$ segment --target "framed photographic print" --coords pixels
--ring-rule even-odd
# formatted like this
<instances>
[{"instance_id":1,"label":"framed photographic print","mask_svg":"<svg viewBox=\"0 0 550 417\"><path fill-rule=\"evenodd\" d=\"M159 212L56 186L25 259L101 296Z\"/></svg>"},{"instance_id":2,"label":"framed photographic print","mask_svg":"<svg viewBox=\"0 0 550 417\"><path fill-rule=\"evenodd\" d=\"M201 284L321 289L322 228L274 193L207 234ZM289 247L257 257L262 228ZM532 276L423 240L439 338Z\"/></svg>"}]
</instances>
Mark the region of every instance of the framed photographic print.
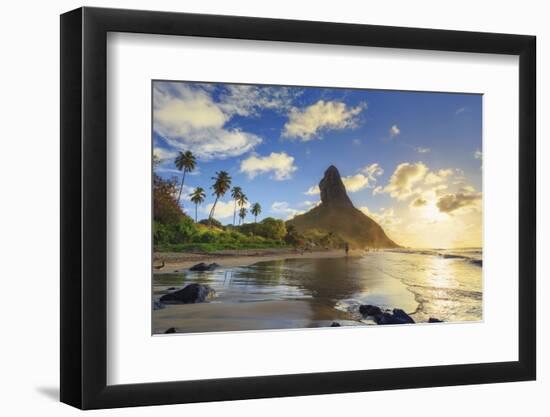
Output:
<instances>
[{"instance_id":1,"label":"framed photographic print","mask_svg":"<svg viewBox=\"0 0 550 417\"><path fill-rule=\"evenodd\" d=\"M529 36L128 10L83 8L61 15L61 207L61 401L85 409L531 380L536 376L535 235L535 38Z\"/></svg>"}]
</instances>

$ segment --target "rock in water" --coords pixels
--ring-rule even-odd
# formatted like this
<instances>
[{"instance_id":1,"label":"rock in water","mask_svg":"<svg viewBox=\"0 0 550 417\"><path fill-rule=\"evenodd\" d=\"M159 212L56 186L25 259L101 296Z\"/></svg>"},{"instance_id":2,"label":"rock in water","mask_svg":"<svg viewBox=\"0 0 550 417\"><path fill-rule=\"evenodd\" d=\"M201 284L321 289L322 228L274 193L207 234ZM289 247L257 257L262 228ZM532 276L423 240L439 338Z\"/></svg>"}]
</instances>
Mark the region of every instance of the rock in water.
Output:
<instances>
[{"instance_id":1,"label":"rock in water","mask_svg":"<svg viewBox=\"0 0 550 417\"><path fill-rule=\"evenodd\" d=\"M188 269L191 271L212 271L219 267L220 266L216 263L207 264L203 262L200 263L195 265Z\"/></svg>"},{"instance_id":2,"label":"rock in water","mask_svg":"<svg viewBox=\"0 0 550 417\"><path fill-rule=\"evenodd\" d=\"M178 331L175 327L171 327L167 329L164 333L165 334L170 334L177 333Z\"/></svg>"},{"instance_id":3,"label":"rock in water","mask_svg":"<svg viewBox=\"0 0 550 417\"><path fill-rule=\"evenodd\" d=\"M428 323L442 323L443 321L436 318L430 317L428 321Z\"/></svg>"},{"instance_id":4,"label":"rock in water","mask_svg":"<svg viewBox=\"0 0 550 417\"><path fill-rule=\"evenodd\" d=\"M160 303L171 304L181 304L200 303L205 301L209 298L213 296L215 292L212 288L207 285L193 283L188 285L184 288L180 290L170 293L163 295L160 299Z\"/></svg>"},{"instance_id":5,"label":"rock in water","mask_svg":"<svg viewBox=\"0 0 550 417\"><path fill-rule=\"evenodd\" d=\"M400 247L387 236L380 225L355 207L349 198L339 172L335 166L330 166L325 172L323 177L319 184L321 199L321 204L302 215L297 216L286 223L295 227L298 232L302 233L310 229L318 229L334 233L357 248L369 247L384 248Z\"/></svg>"},{"instance_id":6,"label":"rock in water","mask_svg":"<svg viewBox=\"0 0 550 417\"><path fill-rule=\"evenodd\" d=\"M331 327L341 327L340 323L336 322L332 322L330 326Z\"/></svg>"}]
</instances>

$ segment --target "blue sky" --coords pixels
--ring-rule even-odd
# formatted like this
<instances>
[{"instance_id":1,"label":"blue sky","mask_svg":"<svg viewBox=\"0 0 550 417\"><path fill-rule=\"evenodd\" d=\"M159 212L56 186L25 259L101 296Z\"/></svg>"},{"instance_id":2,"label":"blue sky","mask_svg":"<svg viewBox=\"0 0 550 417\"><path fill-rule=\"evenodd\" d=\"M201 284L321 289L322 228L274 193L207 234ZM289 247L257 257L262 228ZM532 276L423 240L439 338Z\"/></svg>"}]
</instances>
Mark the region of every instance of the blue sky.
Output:
<instances>
[{"instance_id":1,"label":"blue sky","mask_svg":"<svg viewBox=\"0 0 550 417\"><path fill-rule=\"evenodd\" d=\"M372 90L197 83L153 81L153 133L154 151L161 160L155 171L164 178L179 177L173 162L177 152L191 150L197 157L197 170L186 178L186 195L199 185L208 191L208 199L198 211L204 219L213 200L210 188L215 171L229 171L235 185L241 186L251 202L259 202L263 209L260 219L269 216L286 219L309 209L319 201L317 185L327 167L332 164L338 167L354 205L379 222L392 238L405 245L431 247L475 246L481 245L482 95ZM220 201L216 217L224 223L232 222L232 205L229 194ZM187 212L194 208L189 201L182 201ZM418 236L429 231L432 238Z\"/></svg>"}]
</instances>

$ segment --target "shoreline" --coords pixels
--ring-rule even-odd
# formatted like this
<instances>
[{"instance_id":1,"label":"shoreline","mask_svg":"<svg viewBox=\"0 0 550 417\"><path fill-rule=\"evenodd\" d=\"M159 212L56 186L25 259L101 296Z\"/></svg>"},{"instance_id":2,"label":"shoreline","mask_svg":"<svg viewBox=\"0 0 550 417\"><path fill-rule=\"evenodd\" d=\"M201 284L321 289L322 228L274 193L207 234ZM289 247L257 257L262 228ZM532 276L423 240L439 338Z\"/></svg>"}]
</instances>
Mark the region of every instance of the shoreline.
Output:
<instances>
[{"instance_id":1,"label":"shoreline","mask_svg":"<svg viewBox=\"0 0 550 417\"><path fill-rule=\"evenodd\" d=\"M222 268L231 267L240 267L249 266L259 262L286 259L307 259L330 258L337 258L346 257L344 250L333 250L315 251L302 253L289 249L248 249L244 250L229 250L212 253L176 252L154 252L154 266L164 259L165 265L162 269L153 269L153 274L163 274L184 272L194 265L202 262L209 263L218 263ZM347 257L359 257L364 255L368 252L361 250L350 250Z\"/></svg>"}]
</instances>

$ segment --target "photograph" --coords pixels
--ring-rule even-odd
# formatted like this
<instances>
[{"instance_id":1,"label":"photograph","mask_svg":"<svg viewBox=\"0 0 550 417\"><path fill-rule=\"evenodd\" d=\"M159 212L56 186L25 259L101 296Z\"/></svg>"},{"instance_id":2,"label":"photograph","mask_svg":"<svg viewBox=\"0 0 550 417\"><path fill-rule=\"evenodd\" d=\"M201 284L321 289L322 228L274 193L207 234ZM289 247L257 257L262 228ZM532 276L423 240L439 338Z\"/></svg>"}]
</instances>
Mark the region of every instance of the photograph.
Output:
<instances>
[{"instance_id":1,"label":"photograph","mask_svg":"<svg viewBox=\"0 0 550 417\"><path fill-rule=\"evenodd\" d=\"M430 323L471 322L483 321L482 227L482 98L480 94L244 84L152 80L152 147L153 187L152 334L191 333Z\"/></svg>"}]
</instances>

